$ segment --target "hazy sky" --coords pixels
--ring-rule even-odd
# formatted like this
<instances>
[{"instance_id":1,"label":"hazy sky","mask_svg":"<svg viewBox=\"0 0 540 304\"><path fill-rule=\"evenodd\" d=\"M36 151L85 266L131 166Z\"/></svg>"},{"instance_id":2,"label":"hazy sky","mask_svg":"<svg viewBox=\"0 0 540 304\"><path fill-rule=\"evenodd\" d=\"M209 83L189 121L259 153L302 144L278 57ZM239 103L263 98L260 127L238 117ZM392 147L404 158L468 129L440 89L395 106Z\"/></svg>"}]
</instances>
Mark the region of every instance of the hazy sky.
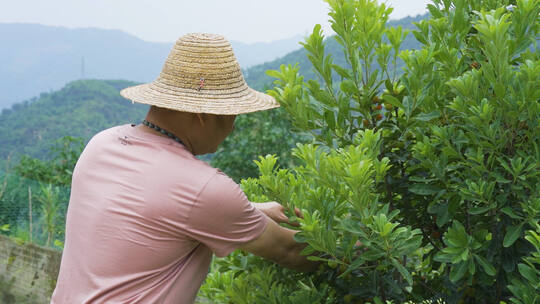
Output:
<instances>
[{"instance_id":1,"label":"hazy sky","mask_svg":"<svg viewBox=\"0 0 540 304\"><path fill-rule=\"evenodd\" d=\"M230 40L246 42L272 41L305 34L311 31L314 25L319 23L328 28L327 4L321 0L150 0L0 0L0 23L22 22L71 27L95 27L122 30L148 41L172 42L185 33L194 32L208 32L224 34ZM386 0L384 1L394 7L393 19L424 13L428 0Z\"/></svg>"}]
</instances>

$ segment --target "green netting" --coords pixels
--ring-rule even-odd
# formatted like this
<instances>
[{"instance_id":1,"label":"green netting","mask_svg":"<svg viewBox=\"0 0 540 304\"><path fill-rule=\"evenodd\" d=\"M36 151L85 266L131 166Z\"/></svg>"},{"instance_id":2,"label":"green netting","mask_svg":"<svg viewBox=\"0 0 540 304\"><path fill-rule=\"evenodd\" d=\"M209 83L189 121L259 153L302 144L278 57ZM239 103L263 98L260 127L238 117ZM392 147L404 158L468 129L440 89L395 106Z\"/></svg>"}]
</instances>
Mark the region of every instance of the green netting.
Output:
<instances>
[{"instance_id":1,"label":"green netting","mask_svg":"<svg viewBox=\"0 0 540 304\"><path fill-rule=\"evenodd\" d=\"M0 172L0 234L6 235L20 241L29 242L52 248L61 249L63 245L65 225L65 217L69 200L70 191L69 187L53 185L42 183L22 177L12 173Z\"/></svg>"}]
</instances>

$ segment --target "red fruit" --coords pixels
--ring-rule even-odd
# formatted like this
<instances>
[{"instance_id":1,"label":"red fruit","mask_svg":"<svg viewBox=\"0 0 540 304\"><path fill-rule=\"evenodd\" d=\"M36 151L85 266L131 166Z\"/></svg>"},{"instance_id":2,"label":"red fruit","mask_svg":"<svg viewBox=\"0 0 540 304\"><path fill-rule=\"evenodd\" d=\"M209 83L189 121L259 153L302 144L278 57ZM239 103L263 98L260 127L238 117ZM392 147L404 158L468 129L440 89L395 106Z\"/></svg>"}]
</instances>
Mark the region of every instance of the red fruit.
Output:
<instances>
[{"instance_id":1,"label":"red fruit","mask_svg":"<svg viewBox=\"0 0 540 304\"><path fill-rule=\"evenodd\" d=\"M375 117L377 121L379 121L383 119L383 115L381 114L377 114Z\"/></svg>"},{"instance_id":2,"label":"red fruit","mask_svg":"<svg viewBox=\"0 0 540 304\"><path fill-rule=\"evenodd\" d=\"M376 97L373 97L372 102L375 104L377 104L381 102L381 100L378 96L374 96Z\"/></svg>"},{"instance_id":3,"label":"red fruit","mask_svg":"<svg viewBox=\"0 0 540 304\"><path fill-rule=\"evenodd\" d=\"M382 109L382 105L380 104L376 105L375 105L371 108L375 111L376 110L381 110Z\"/></svg>"},{"instance_id":4,"label":"red fruit","mask_svg":"<svg viewBox=\"0 0 540 304\"><path fill-rule=\"evenodd\" d=\"M471 68L476 69L478 69L480 66L478 62L474 62L470 64Z\"/></svg>"},{"instance_id":5,"label":"red fruit","mask_svg":"<svg viewBox=\"0 0 540 304\"><path fill-rule=\"evenodd\" d=\"M365 119L363 121L363 126L366 128L370 126L370 124L369 120Z\"/></svg>"}]
</instances>

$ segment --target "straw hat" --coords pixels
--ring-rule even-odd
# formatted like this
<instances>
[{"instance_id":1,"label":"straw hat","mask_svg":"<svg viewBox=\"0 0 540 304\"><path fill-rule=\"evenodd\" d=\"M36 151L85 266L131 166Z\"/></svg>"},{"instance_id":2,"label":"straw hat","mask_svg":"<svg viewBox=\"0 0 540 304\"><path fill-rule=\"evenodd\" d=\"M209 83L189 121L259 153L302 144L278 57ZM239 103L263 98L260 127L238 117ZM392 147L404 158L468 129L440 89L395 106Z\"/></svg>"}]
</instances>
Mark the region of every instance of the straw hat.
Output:
<instances>
[{"instance_id":1,"label":"straw hat","mask_svg":"<svg viewBox=\"0 0 540 304\"><path fill-rule=\"evenodd\" d=\"M280 107L273 97L256 91L247 86L238 63L232 49L231 45L223 36L212 34L192 33L181 37L172 49L157 80L150 83L127 88L120 92L122 96L135 102L142 103L184 112L233 115L270 109Z\"/></svg>"}]
</instances>

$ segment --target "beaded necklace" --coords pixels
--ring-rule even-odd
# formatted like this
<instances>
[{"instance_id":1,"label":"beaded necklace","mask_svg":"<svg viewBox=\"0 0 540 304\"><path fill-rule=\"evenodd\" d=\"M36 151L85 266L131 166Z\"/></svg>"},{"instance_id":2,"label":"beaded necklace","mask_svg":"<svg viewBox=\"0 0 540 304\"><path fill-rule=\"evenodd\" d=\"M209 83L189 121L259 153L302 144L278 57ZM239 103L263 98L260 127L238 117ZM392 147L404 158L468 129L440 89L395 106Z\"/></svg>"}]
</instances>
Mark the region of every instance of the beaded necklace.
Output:
<instances>
[{"instance_id":1,"label":"beaded necklace","mask_svg":"<svg viewBox=\"0 0 540 304\"><path fill-rule=\"evenodd\" d=\"M148 120L143 120L142 123L144 125L161 133L171 138L184 146L186 145L177 137L173 134L165 130L154 124L147 121Z\"/></svg>"}]
</instances>

